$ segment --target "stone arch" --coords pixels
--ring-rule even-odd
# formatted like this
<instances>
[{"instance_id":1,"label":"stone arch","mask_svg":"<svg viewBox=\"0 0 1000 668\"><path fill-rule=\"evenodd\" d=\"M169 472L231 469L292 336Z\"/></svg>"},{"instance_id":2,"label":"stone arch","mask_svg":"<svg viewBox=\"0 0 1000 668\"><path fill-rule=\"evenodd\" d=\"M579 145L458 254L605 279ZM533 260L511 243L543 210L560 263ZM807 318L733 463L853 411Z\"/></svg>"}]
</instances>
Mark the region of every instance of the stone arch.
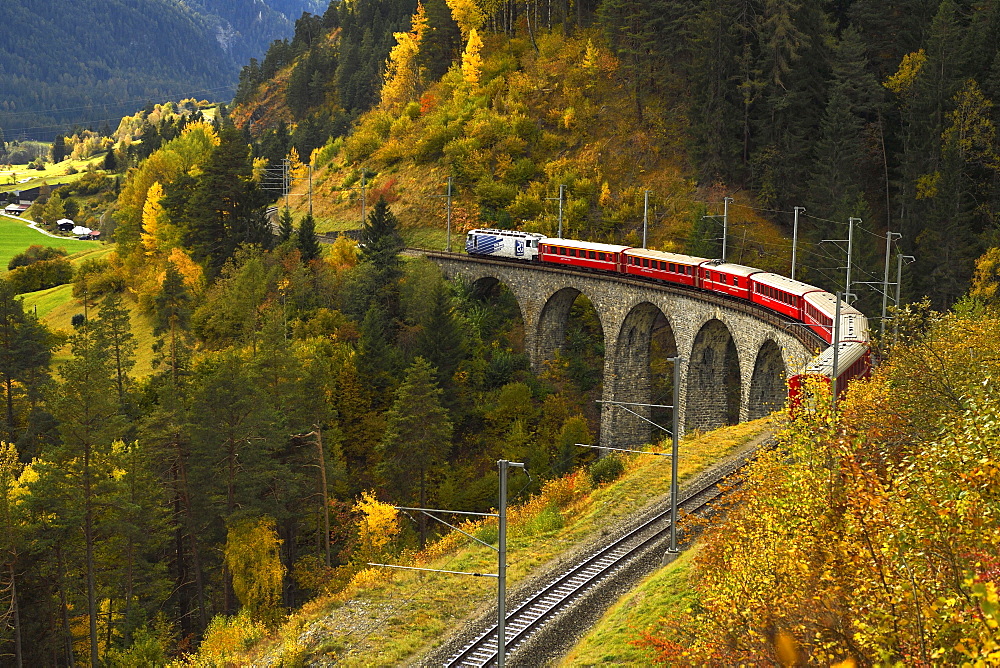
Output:
<instances>
[{"instance_id":1,"label":"stone arch","mask_svg":"<svg viewBox=\"0 0 1000 668\"><path fill-rule=\"evenodd\" d=\"M617 401L637 403L660 403L651 401L654 387L662 386L662 376L666 375L672 391L672 368L656 369L651 368L654 347L663 348L655 361L660 362L664 356L668 357L677 355L676 338L670 322L660 308L649 302L643 302L633 307L626 315L619 329L617 337L606 354L605 395ZM602 411L602 431L612 437L617 444L636 445L650 442L651 425L622 409L606 406ZM668 417L645 407L629 406L631 410L664 425ZM658 439L664 434L654 434Z\"/></svg>"},{"instance_id":2,"label":"stone arch","mask_svg":"<svg viewBox=\"0 0 1000 668\"><path fill-rule=\"evenodd\" d=\"M554 359L556 351L564 346L565 341L566 329L571 309L578 296L584 293L573 287L563 287L549 296L541 310L538 321L536 339L536 353L533 357L533 361L540 369L543 362Z\"/></svg>"},{"instance_id":3,"label":"stone arch","mask_svg":"<svg viewBox=\"0 0 1000 668\"><path fill-rule=\"evenodd\" d=\"M768 338L762 345L758 351L751 379L747 404L748 419L753 420L767 415L783 407L787 395L786 388L787 372L782 352L776 342Z\"/></svg>"},{"instance_id":4,"label":"stone arch","mask_svg":"<svg viewBox=\"0 0 1000 668\"><path fill-rule=\"evenodd\" d=\"M739 422L742 389L739 354L731 330L720 319L711 319L702 326L695 337L688 363L687 388L687 401L685 415L686 423L691 427L705 430Z\"/></svg>"}]
</instances>

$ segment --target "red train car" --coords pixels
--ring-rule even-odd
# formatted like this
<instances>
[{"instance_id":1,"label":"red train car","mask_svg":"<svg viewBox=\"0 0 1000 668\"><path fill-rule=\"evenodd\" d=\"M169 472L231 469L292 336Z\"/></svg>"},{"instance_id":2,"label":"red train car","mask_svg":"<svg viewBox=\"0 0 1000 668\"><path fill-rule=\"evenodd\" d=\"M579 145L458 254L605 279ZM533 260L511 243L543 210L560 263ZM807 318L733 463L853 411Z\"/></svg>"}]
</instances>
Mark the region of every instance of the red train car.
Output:
<instances>
[{"instance_id":1,"label":"red train car","mask_svg":"<svg viewBox=\"0 0 1000 668\"><path fill-rule=\"evenodd\" d=\"M539 259L544 262L579 267L624 273L624 266L625 258L624 253L629 247L625 246L556 238L545 238L539 245Z\"/></svg>"},{"instance_id":2,"label":"red train car","mask_svg":"<svg viewBox=\"0 0 1000 668\"><path fill-rule=\"evenodd\" d=\"M717 260L713 260L700 265L698 271L698 287L708 290L747 300L751 300L751 276L763 272L758 269L736 264L724 263Z\"/></svg>"},{"instance_id":3,"label":"red train car","mask_svg":"<svg viewBox=\"0 0 1000 668\"><path fill-rule=\"evenodd\" d=\"M819 291L806 294L803 299L803 305L801 321L823 338L827 343L831 343L834 335L834 320L836 313L836 296L828 292ZM841 341L851 341L866 342L869 338L867 318L857 309L842 301L841 306L841 319L839 337Z\"/></svg>"},{"instance_id":4,"label":"red train car","mask_svg":"<svg viewBox=\"0 0 1000 668\"><path fill-rule=\"evenodd\" d=\"M790 399L793 411L809 401L806 387L808 378L815 378L828 386L836 371L836 393L838 400L847 389L850 382L856 379L870 377L872 365L870 348L866 342L842 341L837 345L838 353L837 368L834 370L833 361L834 345L830 346L822 353L811 361L802 372L794 375L788 381Z\"/></svg>"},{"instance_id":5,"label":"red train car","mask_svg":"<svg viewBox=\"0 0 1000 668\"><path fill-rule=\"evenodd\" d=\"M764 272L752 275L753 286L751 300L755 303L801 321L804 305L804 296L814 292L822 292L819 288L776 274Z\"/></svg>"},{"instance_id":6,"label":"red train car","mask_svg":"<svg viewBox=\"0 0 1000 668\"><path fill-rule=\"evenodd\" d=\"M626 274L656 279L678 284L692 286L696 285L698 276L698 268L709 259L639 248L631 248L624 252L626 257L625 270Z\"/></svg>"}]
</instances>

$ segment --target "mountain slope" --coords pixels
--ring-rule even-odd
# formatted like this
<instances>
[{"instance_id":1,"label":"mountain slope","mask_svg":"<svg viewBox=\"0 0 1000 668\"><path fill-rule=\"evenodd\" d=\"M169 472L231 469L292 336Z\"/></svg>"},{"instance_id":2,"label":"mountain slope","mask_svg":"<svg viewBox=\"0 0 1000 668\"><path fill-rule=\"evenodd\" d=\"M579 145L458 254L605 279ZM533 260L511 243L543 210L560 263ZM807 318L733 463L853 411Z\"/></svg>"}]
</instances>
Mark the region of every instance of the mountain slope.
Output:
<instances>
[{"instance_id":1,"label":"mountain slope","mask_svg":"<svg viewBox=\"0 0 1000 668\"><path fill-rule=\"evenodd\" d=\"M23 137L48 139L64 130L66 125L114 123L146 102L187 97L229 98L240 64L263 52L270 40L291 35L295 19L303 11L319 11L320 0L255 0L237 3L214 0L79 0L53 3L40 0L9 0L4 3L5 30L0 33L0 125L8 140Z\"/></svg>"}]
</instances>

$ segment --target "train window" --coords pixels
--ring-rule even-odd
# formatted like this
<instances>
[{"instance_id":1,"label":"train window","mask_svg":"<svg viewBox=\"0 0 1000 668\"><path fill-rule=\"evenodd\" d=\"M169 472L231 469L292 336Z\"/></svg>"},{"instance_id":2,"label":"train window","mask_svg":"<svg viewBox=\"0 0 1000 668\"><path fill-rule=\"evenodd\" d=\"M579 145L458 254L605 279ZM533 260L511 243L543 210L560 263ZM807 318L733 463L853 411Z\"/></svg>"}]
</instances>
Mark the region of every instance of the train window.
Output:
<instances>
[{"instance_id":1,"label":"train window","mask_svg":"<svg viewBox=\"0 0 1000 668\"><path fill-rule=\"evenodd\" d=\"M589 251L588 253L589 259L596 259L596 252L594 251Z\"/></svg>"},{"instance_id":2,"label":"train window","mask_svg":"<svg viewBox=\"0 0 1000 668\"><path fill-rule=\"evenodd\" d=\"M733 285L737 287L739 286L739 280L737 277L733 277Z\"/></svg>"},{"instance_id":3,"label":"train window","mask_svg":"<svg viewBox=\"0 0 1000 668\"><path fill-rule=\"evenodd\" d=\"M669 271L671 272L675 272L676 270L675 264L671 263L669 265Z\"/></svg>"},{"instance_id":4,"label":"train window","mask_svg":"<svg viewBox=\"0 0 1000 668\"><path fill-rule=\"evenodd\" d=\"M649 266L649 259L647 258L643 258L642 261L642 266L648 268Z\"/></svg>"}]
</instances>

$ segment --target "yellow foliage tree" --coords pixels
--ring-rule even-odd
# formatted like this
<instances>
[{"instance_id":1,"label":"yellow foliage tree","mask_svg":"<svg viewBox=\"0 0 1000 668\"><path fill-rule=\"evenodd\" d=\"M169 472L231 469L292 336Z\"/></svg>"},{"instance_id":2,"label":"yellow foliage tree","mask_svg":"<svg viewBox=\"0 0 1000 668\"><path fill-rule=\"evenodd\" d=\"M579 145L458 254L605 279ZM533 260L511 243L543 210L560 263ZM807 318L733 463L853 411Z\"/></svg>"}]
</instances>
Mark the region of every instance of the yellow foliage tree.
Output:
<instances>
[{"instance_id":1,"label":"yellow foliage tree","mask_svg":"<svg viewBox=\"0 0 1000 668\"><path fill-rule=\"evenodd\" d=\"M779 449L763 454L749 471L725 519L707 529L693 579L696 601L689 612L662 622L661 632L645 635L645 642L666 665L788 665L791 654L808 657L809 665L833 665L851 658L859 665L995 665L1000 656L1000 494L1000 393L993 379L1000 378L1000 362L992 352L1000 335L1000 319L972 308L966 312L921 318L923 333L898 345L869 382L855 382L836 414L829 407L829 393L817 392L817 409L799 416L779 438Z\"/></svg>"},{"instance_id":2,"label":"yellow foliage tree","mask_svg":"<svg viewBox=\"0 0 1000 668\"><path fill-rule=\"evenodd\" d=\"M297 149L293 146L290 150L287 157L289 165L289 176L293 179L305 179L308 175L308 165L305 165L301 160Z\"/></svg>"},{"instance_id":3,"label":"yellow foliage tree","mask_svg":"<svg viewBox=\"0 0 1000 668\"><path fill-rule=\"evenodd\" d=\"M171 249L168 260L176 269L183 279L184 285L194 294L199 294L205 289L205 280L203 268L198 263L194 261L186 251L178 246L176 246ZM165 272L160 276L159 283L161 285L165 276Z\"/></svg>"},{"instance_id":4,"label":"yellow foliage tree","mask_svg":"<svg viewBox=\"0 0 1000 668\"><path fill-rule=\"evenodd\" d=\"M900 97L907 97L917 77L920 73L927 59L925 51L921 49L904 56L896 73L888 77L883 85L889 90Z\"/></svg>"},{"instance_id":5,"label":"yellow foliage tree","mask_svg":"<svg viewBox=\"0 0 1000 668\"><path fill-rule=\"evenodd\" d=\"M141 236L141 242L147 256L163 255L181 243L181 234L179 229L168 221L161 203L164 196L164 191L159 181L155 181L148 190L143 207Z\"/></svg>"},{"instance_id":6,"label":"yellow foliage tree","mask_svg":"<svg viewBox=\"0 0 1000 668\"><path fill-rule=\"evenodd\" d=\"M481 28L485 20L483 11L475 0L446 0L447 4L451 10L452 16L461 31L463 38L469 38L473 32Z\"/></svg>"},{"instance_id":7,"label":"yellow foliage tree","mask_svg":"<svg viewBox=\"0 0 1000 668\"><path fill-rule=\"evenodd\" d=\"M359 255L359 248L357 242L344 235L339 235L335 241L326 257L326 261L332 264L338 271L352 267L357 264Z\"/></svg>"},{"instance_id":8,"label":"yellow foliage tree","mask_svg":"<svg viewBox=\"0 0 1000 668\"><path fill-rule=\"evenodd\" d=\"M464 80L473 86L478 86L480 82L483 62L481 54L483 43L477 31L474 27L469 34L467 45L462 56L462 71Z\"/></svg>"},{"instance_id":9,"label":"yellow foliage tree","mask_svg":"<svg viewBox=\"0 0 1000 668\"><path fill-rule=\"evenodd\" d=\"M364 492L361 498L354 507L355 512L360 513L362 517L359 526L359 537L360 543L357 555L362 562L374 561L381 557L392 540L399 532L398 513L390 504L382 503L375 498L373 492Z\"/></svg>"},{"instance_id":10,"label":"yellow foliage tree","mask_svg":"<svg viewBox=\"0 0 1000 668\"><path fill-rule=\"evenodd\" d=\"M997 305L1000 301L1000 248L993 247L988 249L976 262L976 267L970 294L973 297L991 305Z\"/></svg>"},{"instance_id":11,"label":"yellow foliage tree","mask_svg":"<svg viewBox=\"0 0 1000 668\"><path fill-rule=\"evenodd\" d=\"M280 547L282 540L278 537L274 520L269 517L240 520L229 527L224 553L225 562L232 579L233 590L243 606L255 617L265 617L277 608L281 600L282 581L286 570L280 559Z\"/></svg>"},{"instance_id":12,"label":"yellow foliage tree","mask_svg":"<svg viewBox=\"0 0 1000 668\"><path fill-rule=\"evenodd\" d=\"M422 3L418 3L416 11L411 20L411 31L393 33L397 43L392 48L386 63L386 68L381 95L381 104L383 108L398 111L409 102L415 100L420 93L423 83L423 71L418 62L419 49L422 38L428 27L426 14Z\"/></svg>"}]
</instances>

